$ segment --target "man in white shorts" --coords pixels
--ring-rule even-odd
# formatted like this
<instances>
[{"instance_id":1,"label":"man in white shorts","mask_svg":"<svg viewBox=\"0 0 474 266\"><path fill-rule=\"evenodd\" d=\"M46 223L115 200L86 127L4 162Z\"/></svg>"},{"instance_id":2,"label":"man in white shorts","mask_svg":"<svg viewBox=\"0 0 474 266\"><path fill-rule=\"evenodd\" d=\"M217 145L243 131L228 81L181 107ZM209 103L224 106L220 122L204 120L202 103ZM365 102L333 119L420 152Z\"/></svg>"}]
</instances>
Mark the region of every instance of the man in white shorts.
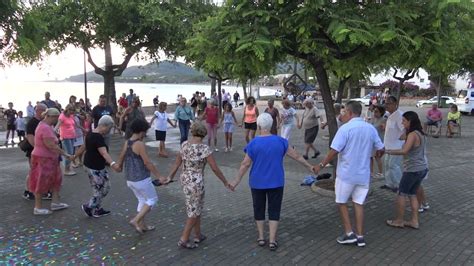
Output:
<instances>
[{"instance_id":1,"label":"man in white shorts","mask_svg":"<svg viewBox=\"0 0 474 266\"><path fill-rule=\"evenodd\" d=\"M331 145L331 148L326 157L319 165L314 167L316 174L329 163L338 155L338 165L337 165L335 189L336 199L343 224L345 233L336 239L339 244L351 244L356 243L361 247L365 246L365 241L363 235L363 205L369 190L370 176L370 157L375 149L377 152L377 156L382 156L384 152L384 147L375 128L370 124L365 122L360 116L362 112L362 107L360 103L353 101L349 101L345 106L345 113L341 115L340 119L344 123L338 130ZM354 204L355 216L356 234L354 234L350 220L347 204L350 197Z\"/></svg>"}]
</instances>

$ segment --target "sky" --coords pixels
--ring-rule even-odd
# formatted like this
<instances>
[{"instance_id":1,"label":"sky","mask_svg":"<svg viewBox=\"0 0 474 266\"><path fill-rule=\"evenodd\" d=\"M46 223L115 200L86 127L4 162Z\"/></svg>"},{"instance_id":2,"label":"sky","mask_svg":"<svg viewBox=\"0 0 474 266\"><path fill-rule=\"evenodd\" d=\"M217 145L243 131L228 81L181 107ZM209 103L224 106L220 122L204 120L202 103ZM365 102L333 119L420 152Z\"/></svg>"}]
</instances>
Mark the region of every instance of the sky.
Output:
<instances>
[{"instance_id":1,"label":"sky","mask_svg":"<svg viewBox=\"0 0 474 266\"><path fill-rule=\"evenodd\" d=\"M0 81L5 80L13 80L17 79L25 81L62 80L72 75L75 75L83 73L84 63L84 57L83 50L71 46L58 55L55 54L48 56L41 62L26 66L15 63L10 64L3 68L0 68ZM104 65L105 60L103 50L99 49L91 50L92 57L97 65L100 66ZM122 50L116 46L112 46L113 63L121 63L123 59ZM150 62L148 61L138 61L133 57L128 65L128 66L139 65L144 65ZM92 71L93 69L91 65L87 62L87 71Z\"/></svg>"}]
</instances>

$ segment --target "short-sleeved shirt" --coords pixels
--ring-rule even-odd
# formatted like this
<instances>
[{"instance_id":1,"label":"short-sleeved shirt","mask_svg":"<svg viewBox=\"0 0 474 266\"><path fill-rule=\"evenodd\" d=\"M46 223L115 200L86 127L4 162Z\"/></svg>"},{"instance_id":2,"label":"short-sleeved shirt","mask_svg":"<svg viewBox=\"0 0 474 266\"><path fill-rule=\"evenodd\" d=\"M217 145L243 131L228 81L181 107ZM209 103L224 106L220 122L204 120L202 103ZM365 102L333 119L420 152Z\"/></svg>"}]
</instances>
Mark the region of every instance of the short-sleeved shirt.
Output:
<instances>
[{"instance_id":1,"label":"short-sleeved shirt","mask_svg":"<svg viewBox=\"0 0 474 266\"><path fill-rule=\"evenodd\" d=\"M427 114L428 118L433 119L441 120L442 118L442 114L440 110L439 109L433 110L435 109L432 109L428 110Z\"/></svg>"},{"instance_id":2,"label":"short-sleeved shirt","mask_svg":"<svg viewBox=\"0 0 474 266\"><path fill-rule=\"evenodd\" d=\"M282 120L282 124L287 125L294 124L296 114L296 110L292 107L288 108L290 109L282 109L281 114Z\"/></svg>"},{"instance_id":3,"label":"short-sleeved shirt","mask_svg":"<svg viewBox=\"0 0 474 266\"><path fill-rule=\"evenodd\" d=\"M168 114L165 112L154 111L156 112L154 114L156 118L155 121L155 130L160 131L165 131L167 130L167 126Z\"/></svg>"},{"instance_id":4,"label":"short-sleeved shirt","mask_svg":"<svg viewBox=\"0 0 474 266\"><path fill-rule=\"evenodd\" d=\"M59 117L59 121L61 121L61 123L59 127L60 134L60 138L63 139L73 139L76 137L75 130L75 124L74 115L69 115L69 117L61 113Z\"/></svg>"},{"instance_id":5,"label":"short-sleeved shirt","mask_svg":"<svg viewBox=\"0 0 474 266\"><path fill-rule=\"evenodd\" d=\"M400 140L401 135L405 133L405 129L402 123L402 117L403 113L399 110L397 110L391 114L389 114L386 123L384 138L384 144L386 149L392 150L397 149L401 149L405 141Z\"/></svg>"},{"instance_id":6,"label":"short-sleeved shirt","mask_svg":"<svg viewBox=\"0 0 474 266\"><path fill-rule=\"evenodd\" d=\"M218 113L219 109L217 108L212 108L206 107L205 111L206 117L206 122L210 124L217 124L218 122Z\"/></svg>"},{"instance_id":7,"label":"short-sleeved shirt","mask_svg":"<svg viewBox=\"0 0 474 266\"><path fill-rule=\"evenodd\" d=\"M41 103L45 104L48 108L57 108L57 104L53 101L51 99L47 99L46 101L46 99L41 102Z\"/></svg>"},{"instance_id":8,"label":"short-sleeved shirt","mask_svg":"<svg viewBox=\"0 0 474 266\"><path fill-rule=\"evenodd\" d=\"M337 178L350 184L357 185L368 185L370 181L370 159L374 150L380 150L384 147L375 128L370 124L365 122L362 118L358 117L359 118L353 118L339 128L330 147L338 152Z\"/></svg>"},{"instance_id":9,"label":"short-sleeved shirt","mask_svg":"<svg viewBox=\"0 0 474 266\"><path fill-rule=\"evenodd\" d=\"M457 122L455 123L459 123L459 122L461 115L461 114L458 110L456 113L450 112L448 112L447 119L448 121L453 120Z\"/></svg>"},{"instance_id":10,"label":"short-sleeved shirt","mask_svg":"<svg viewBox=\"0 0 474 266\"><path fill-rule=\"evenodd\" d=\"M58 143L59 141L54 131L53 127L42 121L40 121L35 131L35 143L34 148L32 152L32 155L41 157L52 158L56 158L60 155L59 154L47 148L44 142L45 139L50 139L54 141L54 143Z\"/></svg>"},{"instance_id":11,"label":"short-sleeved shirt","mask_svg":"<svg viewBox=\"0 0 474 266\"><path fill-rule=\"evenodd\" d=\"M35 110L33 106L32 105L28 105L27 108L27 117L34 117L35 113Z\"/></svg>"},{"instance_id":12,"label":"short-sleeved shirt","mask_svg":"<svg viewBox=\"0 0 474 266\"><path fill-rule=\"evenodd\" d=\"M254 138L246 147L244 151L250 158L252 161L252 165L249 177L249 186L254 189L270 189L284 186L285 182L284 177L285 177L283 163L288 147L288 141L280 136L270 135L271 136L258 137Z\"/></svg>"},{"instance_id":13,"label":"short-sleeved shirt","mask_svg":"<svg viewBox=\"0 0 474 266\"><path fill-rule=\"evenodd\" d=\"M187 106L182 106L180 105L176 108L174 118L177 120L194 120L194 117L193 112L191 108Z\"/></svg>"},{"instance_id":14,"label":"short-sleeved shirt","mask_svg":"<svg viewBox=\"0 0 474 266\"><path fill-rule=\"evenodd\" d=\"M19 131L25 131L25 118L23 117L19 117L15 120L16 130Z\"/></svg>"},{"instance_id":15,"label":"short-sleeved shirt","mask_svg":"<svg viewBox=\"0 0 474 266\"><path fill-rule=\"evenodd\" d=\"M104 106L100 106L98 105L94 107L92 111L92 115L94 122L94 127L95 129L98 125L98 122L102 116L107 115L113 116L113 111L112 107L108 106L109 105Z\"/></svg>"},{"instance_id":16,"label":"short-sleeved shirt","mask_svg":"<svg viewBox=\"0 0 474 266\"><path fill-rule=\"evenodd\" d=\"M28 122L26 126L26 134L29 135L35 135L35 131L38 126L40 122L36 117L32 117ZM26 157L31 157L31 155L32 149L27 151L26 152Z\"/></svg>"},{"instance_id":17,"label":"short-sleeved shirt","mask_svg":"<svg viewBox=\"0 0 474 266\"><path fill-rule=\"evenodd\" d=\"M100 153L98 149L104 146L108 150L104 137L99 133L93 132L89 132L86 136L85 142L86 148L86 152L84 158L84 165L90 169L96 170L100 170L104 169L106 165L106 161Z\"/></svg>"},{"instance_id":18,"label":"short-sleeved shirt","mask_svg":"<svg viewBox=\"0 0 474 266\"><path fill-rule=\"evenodd\" d=\"M75 137L78 138L82 138L84 134L83 133L82 129L78 126L81 125L81 120L78 115L74 116L75 128Z\"/></svg>"},{"instance_id":19,"label":"short-sleeved shirt","mask_svg":"<svg viewBox=\"0 0 474 266\"><path fill-rule=\"evenodd\" d=\"M306 108L302 116L303 122L303 129L308 129L313 128L319 125L319 111L314 105L314 107L310 109Z\"/></svg>"},{"instance_id":20,"label":"short-sleeved shirt","mask_svg":"<svg viewBox=\"0 0 474 266\"><path fill-rule=\"evenodd\" d=\"M4 111L4 116L6 116L7 121L7 125L14 125L17 114L17 111L14 109L6 109L8 110Z\"/></svg>"}]
</instances>

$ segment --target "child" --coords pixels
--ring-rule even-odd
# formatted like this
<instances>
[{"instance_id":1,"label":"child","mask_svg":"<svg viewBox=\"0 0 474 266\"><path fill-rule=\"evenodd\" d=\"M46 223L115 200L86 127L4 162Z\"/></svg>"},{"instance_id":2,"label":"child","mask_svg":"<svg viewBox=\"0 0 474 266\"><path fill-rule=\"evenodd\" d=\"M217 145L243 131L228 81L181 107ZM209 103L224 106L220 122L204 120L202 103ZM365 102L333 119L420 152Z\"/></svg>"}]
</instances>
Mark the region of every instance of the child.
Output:
<instances>
[{"instance_id":1,"label":"child","mask_svg":"<svg viewBox=\"0 0 474 266\"><path fill-rule=\"evenodd\" d=\"M166 184L166 178L162 177L147 155L146 148L143 140L149 127L148 121L141 119L132 120L130 128L132 135L125 143L121 152L118 164L121 169L124 164L127 186L133 191L138 201L137 214L129 223L135 228L137 232L142 233L146 231L154 230L155 226L147 226L145 223L145 216L158 201L158 197L150 175L150 171L157 177L162 184Z\"/></svg>"},{"instance_id":2,"label":"child","mask_svg":"<svg viewBox=\"0 0 474 266\"><path fill-rule=\"evenodd\" d=\"M376 105L371 102L369 102L369 106L366 113L365 120L367 122L371 123L371 120L374 116L374 110Z\"/></svg>"},{"instance_id":3,"label":"child","mask_svg":"<svg viewBox=\"0 0 474 266\"><path fill-rule=\"evenodd\" d=\"M158 107L158 111L155 111L154 115L151 121L150 122L150 128L156 118L157 120L155 124L155 132L156 140L160 142L159 147L159 151L158 156L161 157L167 158L168 156L165 147L167 124L168 123L175 128L176 128L176 122L174 125L172 122L169 118L166 112L165 112L167 108L167 103L165 102L160 102Z\"/></svg>"},{"instance_id":4,"label":"child","mask_svg":"<svg viewBox=\"0 0 474 266\"><path fill-rule=\"evenodd\" d=\"M21 111L18 112L18 117L15 121L15 125L18 137L20 142L25 139L26 122L24 117L23 119L23 112Z\"/></svg>"},{"instance_id":5,"label":"child","mask_svg":"<svg viewBox=\"0 0 474 266\"><path fill-rule=\"evenodd\" d=\"M237 121L234 113L232 110L232 105L228 103L224 106L225 110L223 114L222 114L220 123L221 125L223 121L224 123L224 131L225 135L226 147L224 150L224 152L232 151L232 136L234 129L234 123L237 124Z\"/></svg>"},{"instance_id":6,"label":"child","mask_svg":"<svg viewBox=\"0 0 474 266\"><path fill-rule=\"evenodd\" d=\"M383 106L375 105L371 105L374 106L373 111L373 116L371 120L368 122L370 123L375 127L381 140L383 141L384 140L384 136L386 119L384 116L385 112L385 108ZM383 176L383 167L382 158L377 156L374 155L371 159L371 172L375 177L380 178L384 177ZM374 160L377 164L378 169L378 173L374 174L373 174L374 170Z\"/></svg>"},{"instance_id":7,"label":"child","mask_svg":"<svg viewBox=\"0 0 474 266\"><path fill-rule=\"evenodd\" d=\"M14 136L16 128L15 126L15 122L17 115L17 113L15 109L13 109L13 104L14 103L10 102L8 104L9 109L8 109L4 112L4 116L6 116L7 120L7 132L5 144L6 145L8 144L8 140L11 132L11 143L14 144Z\"/></svg>"}]
</instances>

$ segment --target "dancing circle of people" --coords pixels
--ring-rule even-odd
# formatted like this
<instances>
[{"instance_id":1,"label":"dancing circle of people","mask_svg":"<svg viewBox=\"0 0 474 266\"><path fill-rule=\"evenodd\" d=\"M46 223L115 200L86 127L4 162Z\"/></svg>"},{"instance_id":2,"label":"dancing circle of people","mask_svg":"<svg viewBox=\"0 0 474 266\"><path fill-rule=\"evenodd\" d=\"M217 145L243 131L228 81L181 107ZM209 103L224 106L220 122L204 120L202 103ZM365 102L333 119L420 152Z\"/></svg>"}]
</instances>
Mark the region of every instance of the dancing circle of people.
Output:
<instances>
[{"instance_id":1,"label":"dancing circle of people","mask_svg":"<svg viewBox=\"0 0 474 266\"><path fill-rule=\"evenodd\" d=\"M258 235L256 239L258 246L266 246L273 251L278 248L277 230L280 218L285 182L284 157L289 157L304 166L308 172L315 175L337 159L335 186L335 199L340 213L344 231L336 240L341 244L355 244L361 247L366 245L363 228L364 206L368 193L371 178L385 178L384 188L397 193L396 200L396 218L385 221L388 226L400 228L408 227L418 229L420 224L418 214L429 208L421 184L428 172L426 149L426 137L418 115L410 111L404 113L398 109L398 100L389 95L384 105L369 108L368 115L363 119L361 103L351 101L335 105L338 129L325 158L317 166L308 163L310 150L314 152L312 158L318 157L320 153L313 144L320 128L328 126L310 97L302 103L305 109L300 117L289 99L283 98L282 109L278 110L270 99L264 113L259 113L254 96L246 98L241 123L239 123L233 110L230 94L226 93L225 102L221 116L216 99L206 99L204 93L196 93L188 107L186 98L180 97L172 120L166 112L168 103L154 101L156 109L150 122L146 120L139 98L130 90L130 96L123 95L119 100L119 113L116 117L112 108L106 104L106 97L101 94L98 104L92 108L72 95L64 111L51 100L48 92L44 101L37 103L26 126L26 144L22 148L29 159L30 170L26 182L24 197L35 201L33 215L49 215L56 211L68 208L68 204L58 201L63 175L76 175L74 168L83 166L87 173L92 190L92 197L80 207L87 216L98 218L111 213L101 206L110 189L109 170L124 172L127 185L138 199L137 214L128 222L139 234L156 229L145 222L145 217L159 201L155 186L166 185L174 181L177 172L181 168L179 179L184 194L187 219L177 246L187 249L194 249L207 238L201 231L201 219L205 196L204 175L205 168L207 164L227 189L233 192L250 169L249 184L252 196L254 217ZM213 156L217 151L217 132L221 126L225 136L225 153L233 151L233 133L236 127L243 127L245 131L245 154L235 179L227 180ZM169 157L165 145L168 125L179 128L181 148L168 176L162 175L153 163L147 151L145 140L149 128L154 127L159 157ZM125 141L116 161L109 152L111 131L116 129L124 133ZM300 155L289 142L294 126L304 130L305 151ZM347 204L350 199L353 203L355 214L355 228L351 223ZM410 199L411 219L404 220L406 197ZM44 198L52 200L50 208L43 208L42 202ZM269 238L265 236L266 211L268 215ZM61 168L60 162L64 160L64 174ZM376 165L379 172L373 171ZM405 164L402 169L403 155Z\"/></svg>"}]
</instances>

